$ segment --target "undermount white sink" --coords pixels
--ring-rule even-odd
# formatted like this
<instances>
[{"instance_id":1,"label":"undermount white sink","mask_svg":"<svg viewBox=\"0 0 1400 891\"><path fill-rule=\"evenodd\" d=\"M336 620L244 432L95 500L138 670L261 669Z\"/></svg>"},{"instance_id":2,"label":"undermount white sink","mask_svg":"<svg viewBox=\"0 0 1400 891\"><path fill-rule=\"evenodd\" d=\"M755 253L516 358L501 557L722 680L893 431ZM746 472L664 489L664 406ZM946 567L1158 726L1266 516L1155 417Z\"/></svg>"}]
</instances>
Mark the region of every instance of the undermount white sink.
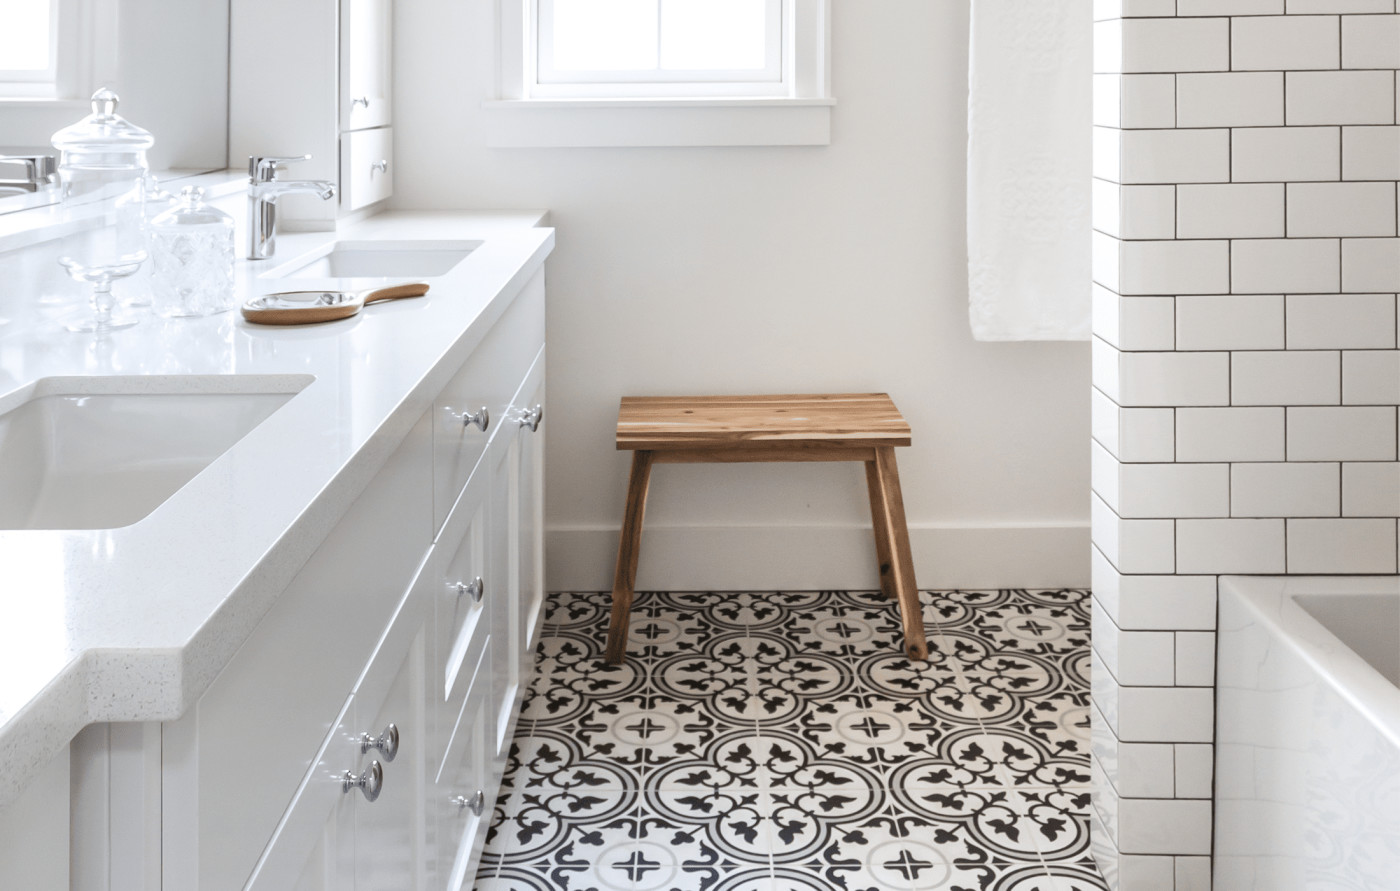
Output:
<instances>
[{"instance_id":1,"label":"undermount white sink","mask_svg":"<svg viewBox=\"0 0 1400 891\"><path fill-rule=\"evenodd\" d=\"M190 390L189 381L176 392L150 392L152 384L139 378L103 378L98 392L84 392L85 378L51 379L38 382L27 394L13 394L0 402L0 529L107 529L128 526L146 517L312 381L304 374L259 379L257 392L228 392L230 381L209 378L209 391Z\"/></svg>"},{"instance_id":2,"label":"undermount white sink","mask_svg":"<svg viewBox=\"0 0 1400 891\"><path fill-rule=\"evenodd\" d=\"M479 241L338 241L309 256L303 256L270 271L265 278L424 278L445 275L483 243Z\"/></svg>"}]
</instances>

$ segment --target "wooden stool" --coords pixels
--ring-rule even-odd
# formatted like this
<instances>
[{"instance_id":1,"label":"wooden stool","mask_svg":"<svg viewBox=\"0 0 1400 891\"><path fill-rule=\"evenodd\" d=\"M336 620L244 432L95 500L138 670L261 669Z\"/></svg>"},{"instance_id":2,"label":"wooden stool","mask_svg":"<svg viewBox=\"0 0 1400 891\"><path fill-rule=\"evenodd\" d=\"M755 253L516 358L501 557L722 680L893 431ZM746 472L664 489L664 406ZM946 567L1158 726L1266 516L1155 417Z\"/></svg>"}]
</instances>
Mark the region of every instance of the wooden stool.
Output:
<instances>
[{"instance_id":1,"label":"wooden stool","mask_svg":"<svg viewBox=\"0 0 1400 891\"><path fill-rule=\"evenodd\" d=\"M894 450L911 444L911 430L887 394L822 394L814 395L663 397L623 397L617 428L617 449L634 451L615 576L605 661L616 665L624 660L651 466L660 463L704 463L860 461L865 463L882 591L899 602L906 652L911 660L925 660L927 652Z\"/></svg>"}]
</instances>

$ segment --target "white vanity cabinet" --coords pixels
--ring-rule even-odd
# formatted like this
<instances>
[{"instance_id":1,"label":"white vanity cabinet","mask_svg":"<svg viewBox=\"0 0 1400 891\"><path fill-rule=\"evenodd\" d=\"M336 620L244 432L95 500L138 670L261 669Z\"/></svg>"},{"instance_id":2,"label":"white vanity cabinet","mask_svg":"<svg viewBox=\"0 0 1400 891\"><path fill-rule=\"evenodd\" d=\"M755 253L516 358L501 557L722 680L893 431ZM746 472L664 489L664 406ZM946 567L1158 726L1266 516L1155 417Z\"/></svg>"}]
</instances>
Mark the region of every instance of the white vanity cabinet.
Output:
<instances>
[{"instance_id":1,"label":"white vanity cabinet","mask_svg":"<svg viewBox=\"0 0 1400 891\"><path fill-rule=\"evenodd\" d=\"M470 888L500 783L503 761L531 668L526 648L539 619L540 430L545 334L545 262L554 242L539 213L391 213L343 227L342 240L382 242L451 239L475 244L471 257L433 281L433 296L340 325L290 331L246 330L195 320L178 332L153 327L137 346L172 362L169 373L210 394L267 386L296 370L301 390L138 525L120 530L23 531L5 539L9 591L58 606L18 614L6 645L16 666L33 650L35 664L6 681L6 693L31 697L2 721L10 784L0 783L0 888L72 888L88 891L319 891ZM29 371L41 376L116 377L117 365L86 376L82 357L47 354ZM302 235L287 240L300 252L322 250L330 237ZM134 383L92 380L96 393ZM255 289L252 269L239 288Z\"/></svg>"},{"instance_id":2,"label":"white vanity cabinet","mask_svg":"<svg viewBox=\"0 0 1400 891\"><path fill-rule=\"evenodd\" d=\"M503 313L232 661L190 713L163 726L162 887L174 889L451 889L470 888L530 665L528 652L542 602L540 563L541 408L544 361L543 275L540 271ZM479 393L492 417L483 443L456 435L463 422L446 411L464 392ZM478 456L468 469L440 450L451 419L453 443ZM452 502L439 526L435 514L448 498Z\"/></svg>"}]
</instances>

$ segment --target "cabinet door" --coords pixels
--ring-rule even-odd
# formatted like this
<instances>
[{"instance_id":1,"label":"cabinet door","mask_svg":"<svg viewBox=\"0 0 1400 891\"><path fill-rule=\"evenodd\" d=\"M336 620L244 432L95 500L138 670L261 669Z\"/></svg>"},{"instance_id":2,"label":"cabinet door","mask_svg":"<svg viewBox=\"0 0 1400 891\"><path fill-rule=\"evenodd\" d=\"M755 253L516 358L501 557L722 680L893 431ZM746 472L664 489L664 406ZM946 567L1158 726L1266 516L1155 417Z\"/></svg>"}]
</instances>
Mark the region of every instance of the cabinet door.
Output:
<instances>
[{"instance_id":1,"label":"cabinet door","mask_svg":"<svg viewBox=\"0 0 1400 891\"><path fill-rule=\"evenodd\" d=\"M461 712L454 725L443 766L430 788L428 809L432 841L428 853L431 862L434 891L459 891L471 887L494 805L495 787L489 767L494 754L495 740L492 725L491 641L477 663L466 667L468 688Z\"/></svg>"},{"instance_id":2,"label":"cabinet door","mask_svg":"<svg viewBox=\"0 0 1400 891\"><path fill-rule=\"evenodd\" d=\"M511 631L517 672L522 681L528 682L541 625L544 596L543 561L543 526L544 410L543 355L522 391L525 395L516 411L522 424L511 474L512 484L511 560L516 579L513 586L517 592L516 626ZM532 388L527 385L537 379L542 382Z\"/></svg>"},{"instance_id":3,"label":"cabinet door","mask_svg":"<svg viewBox=\"0 0 1400 891\"><path fill-rule=\"evenodd\" d=\"M386 125L391 122L391 92L392 0L341 0L340 120L342 132Z\"/></svg>"},{"instance_id":4,"label":"cabinet door","mask_svg":"<svg viewBox=\"0 0 1400 891\"><path fill-rule=\"evenodd\" d=\"M70 794L72 786L70 770L70 749L66 746L44 767L40 768L26 789L5 808L0 808L0 888L68 888L70 884L70 819ZM72 843L81 844L76 836ZM88 852L74 851L83 856Z\"/></svg>"},{"instance_id":5,"label":"cabinet door","mask_svg":"<svg viewBox=\"0 0 1400 891\"><path fill-rule=\"evenodd\" d=\"M492 751L495 759L503 761L509 750L512 729L510 720L520 683L520 674L511 641L519 599L511 562L511 474L518 455L519 436L517 426L508 418L496 436L504 439L487 454L491 458L487 537L488 563L497 579L505 581L505 590L498 590L490 600L488 609L491 625L491 660L489 664L492 687L491 695L494 737Z\"/></svg>"},{"instance_id":6,"label":"cabinet door","mask_svg":"<svg viewBox=\"0 0 1400 891\"><path fill-rule=\"evenodd\" d=\"M354 797L346 792L344 778L360 761L355 729L357 724L352 696L347 700L336 722L257 865L247 886L247 891L333 891L353 887Z\"/></svg>"},{"instance_id":7,"label":"cabinet door","mask_svg":"<svg viewBox=\"0 0 1400 891\"><path fill-rule=\"evenodd\" d=\"M362 795L355 799L355 891L410 891L423 888L424 858L423 846L425 813L424 740L424 659L426 630L421 623L408 652L394 674L377 712L366 716L370 709L357 709L363 751L359 771L372 770L373 763L379 763L384 777L378 798L372 802ZM376 696L370 686L380 680L366 676L357 699L363 705Z\"/></svg>"}]
</instances>

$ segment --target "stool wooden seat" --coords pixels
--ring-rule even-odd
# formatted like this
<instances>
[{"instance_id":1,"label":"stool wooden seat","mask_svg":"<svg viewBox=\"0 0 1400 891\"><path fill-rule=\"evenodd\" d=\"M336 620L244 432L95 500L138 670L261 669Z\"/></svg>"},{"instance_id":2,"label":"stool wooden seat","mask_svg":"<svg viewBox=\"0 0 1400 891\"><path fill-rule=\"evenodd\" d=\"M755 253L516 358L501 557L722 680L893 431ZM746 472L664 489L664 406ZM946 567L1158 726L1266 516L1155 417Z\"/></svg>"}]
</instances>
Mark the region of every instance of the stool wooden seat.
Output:
<instances>
[{"instance_id":1,"label":"stool wooden seat","mask_svg":"<svg viewBox=\"0 0 1400 891\"><path fill-rule=\"evenodd\" d=\"M911 443L911 429L887 394L819 394L809 395L664 397L624 397L621 401L616 437L617 449L634 451L615 575L605 660L614 664L623 662L640 550L640 542L651 467L659 463L707 463L861 461L865 464L882 592L899 603L906 652L911 660L925 660L927 651L894 449Z\"/></svg>"}]
</instances>

